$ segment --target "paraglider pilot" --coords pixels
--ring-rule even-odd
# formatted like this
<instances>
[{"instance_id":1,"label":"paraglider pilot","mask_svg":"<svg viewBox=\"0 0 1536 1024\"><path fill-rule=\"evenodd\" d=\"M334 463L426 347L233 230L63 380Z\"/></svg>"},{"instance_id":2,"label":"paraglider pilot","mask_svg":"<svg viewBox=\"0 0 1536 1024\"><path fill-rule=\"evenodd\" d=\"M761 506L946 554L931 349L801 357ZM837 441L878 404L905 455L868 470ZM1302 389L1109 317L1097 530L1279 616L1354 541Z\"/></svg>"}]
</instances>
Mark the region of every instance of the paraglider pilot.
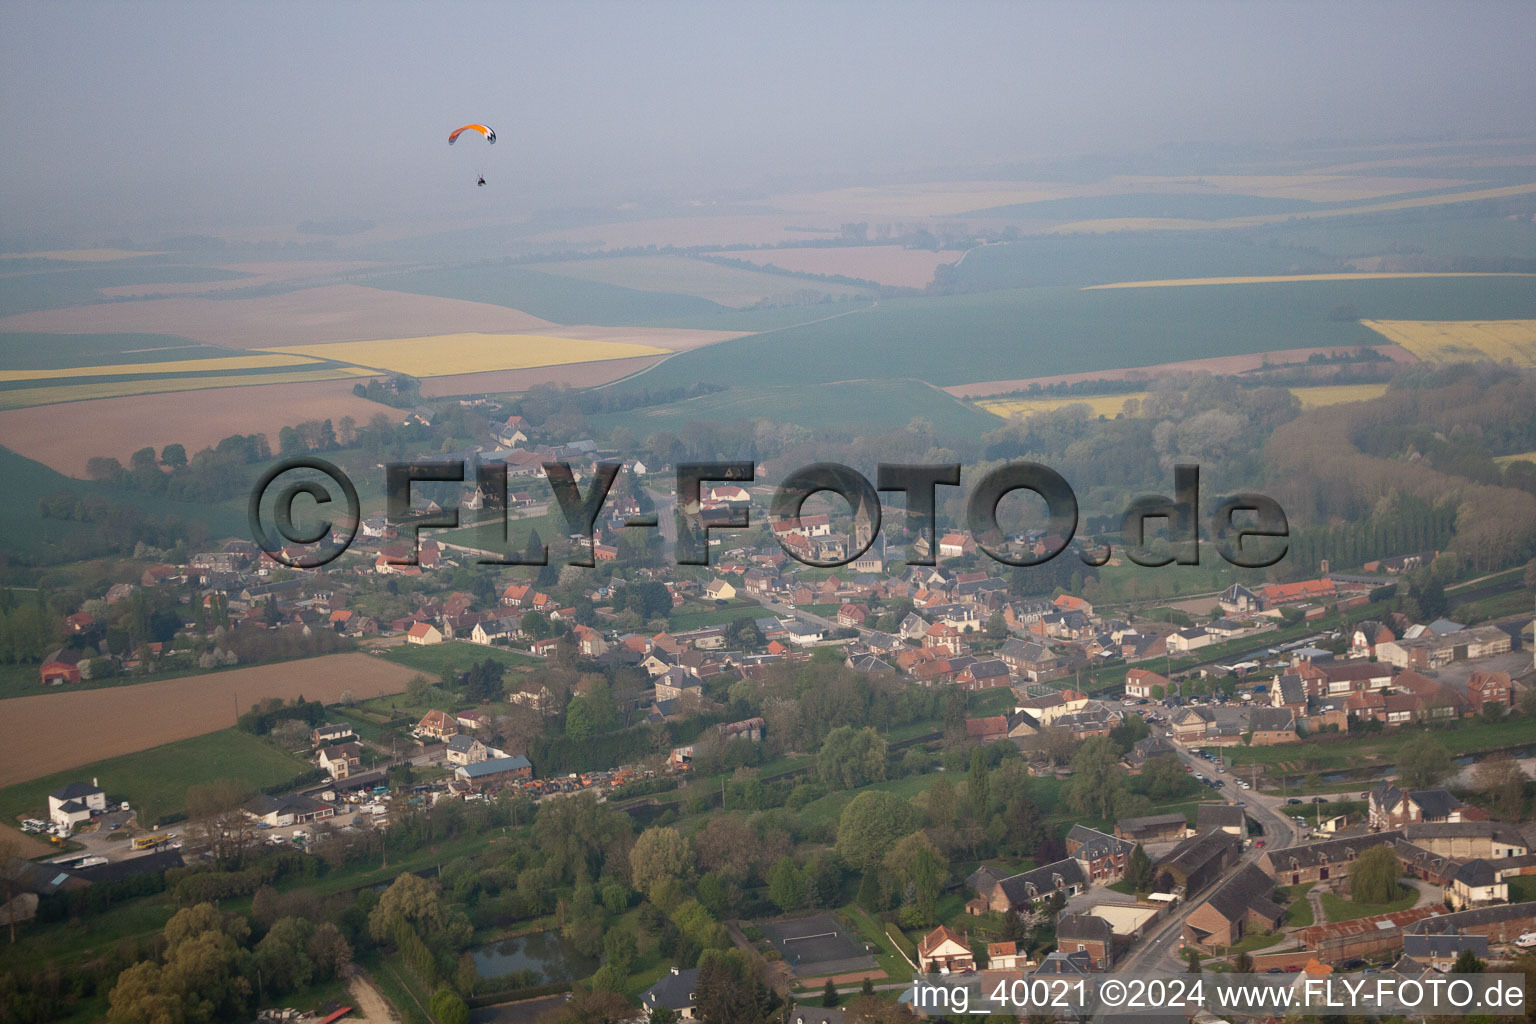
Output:
<instances>
[{"instance_id":1,"label":"paraglider pilot","mask_svg":"<svg viewBox=\"0 0 1536 1024\"><path fill-rule=\"evenodd\" d=\"M477 186L483 186L487 183L483 176L479 176L477 180Z\"/></svg>"}]
</instances>

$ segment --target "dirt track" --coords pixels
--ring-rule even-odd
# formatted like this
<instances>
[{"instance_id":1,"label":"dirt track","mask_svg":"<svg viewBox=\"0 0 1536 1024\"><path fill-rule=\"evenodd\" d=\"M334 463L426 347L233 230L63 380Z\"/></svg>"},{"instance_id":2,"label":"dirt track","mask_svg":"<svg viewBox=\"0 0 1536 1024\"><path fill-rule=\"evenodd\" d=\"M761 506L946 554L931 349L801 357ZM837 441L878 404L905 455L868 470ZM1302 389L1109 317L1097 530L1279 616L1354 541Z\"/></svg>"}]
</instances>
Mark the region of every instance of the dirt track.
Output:
<instances>
[{"instance_id":1,"label":"dirt track","mask_svg":"<svg viewBox=\"0 0 1536 1024\"><path fill-rule=\"evenodd\" d=\"M0 763L0 787L235 725L235 712L247 710L256 700L271 697L290 699L301 695L309 699L335 703L347 689L359 700L402 691L416 671L368 654L350 653L112 688L27 696L0 701L0 719L7 727L5 757Z\"/></svg>"}]
</instances>

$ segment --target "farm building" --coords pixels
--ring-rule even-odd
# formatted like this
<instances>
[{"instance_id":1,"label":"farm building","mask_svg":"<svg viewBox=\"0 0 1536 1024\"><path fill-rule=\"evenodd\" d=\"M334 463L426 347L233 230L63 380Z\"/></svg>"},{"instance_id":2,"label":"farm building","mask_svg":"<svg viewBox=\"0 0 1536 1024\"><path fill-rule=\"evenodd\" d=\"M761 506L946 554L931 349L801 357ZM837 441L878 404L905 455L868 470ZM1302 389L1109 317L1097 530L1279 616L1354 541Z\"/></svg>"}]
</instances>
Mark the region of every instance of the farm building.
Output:
<instances>
[{"instance_id":1,"label":"farm building","mask_svg":"<svg viewBox=\"0 0 1536 1024\"><path fill-rule=\"evenodd\" d=\"M65 648L53 652L45 658L39 668L40 679L43 685L58 685L66 683L79 683L84 677L84 664L86 660L82 652Z\"/></svg>"},{"instance_id":2,"label":"farm building","mask_svg":"<svg viewBox=\"0 0 1536 1024\"><path fill-rule=\"evenodd\" d=\"M475 763L462 764L455 769L455 776L468 782L483 783L488 781L529 780L533 778L533 766L523 754L511 757L495 758Z\"/></svg>"}]
</instances>

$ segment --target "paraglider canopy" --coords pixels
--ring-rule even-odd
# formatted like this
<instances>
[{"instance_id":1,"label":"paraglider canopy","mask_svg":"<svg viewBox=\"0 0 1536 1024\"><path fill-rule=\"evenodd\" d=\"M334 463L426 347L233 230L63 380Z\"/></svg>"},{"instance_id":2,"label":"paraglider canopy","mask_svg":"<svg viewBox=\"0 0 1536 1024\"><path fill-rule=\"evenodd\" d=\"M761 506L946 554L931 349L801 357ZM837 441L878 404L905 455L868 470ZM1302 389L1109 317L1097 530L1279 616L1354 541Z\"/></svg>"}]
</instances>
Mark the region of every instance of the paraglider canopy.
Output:
<instances>
[{"instance_id":1,"label":"paraglider canopy","mask_svg":"<svg viewBox=\"0 0 1536 1024\"><path fill-rule=\"evenodd\" d=\"M478 133L484 137L488 143L495 144L496 136L494 130L482 124L466 124L450 132L449 141L450 146L454 144L460 135L468 131Z\"/></svg>"}]
</instances>

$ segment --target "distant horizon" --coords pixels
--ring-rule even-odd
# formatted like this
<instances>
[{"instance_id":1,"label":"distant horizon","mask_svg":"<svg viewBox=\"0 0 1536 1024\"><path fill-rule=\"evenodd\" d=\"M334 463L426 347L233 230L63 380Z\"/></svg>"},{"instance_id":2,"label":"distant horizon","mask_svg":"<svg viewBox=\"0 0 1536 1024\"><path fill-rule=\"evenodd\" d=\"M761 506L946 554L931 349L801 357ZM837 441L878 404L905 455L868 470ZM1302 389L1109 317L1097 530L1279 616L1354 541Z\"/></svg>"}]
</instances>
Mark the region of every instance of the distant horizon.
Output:
<instances>
[{"instance_id":1,"label":"distant horizon","mask_svg":"<svg viewBox=\"0 0 1536 1024\"><path fill-rule=\"evenodd\" d=\"M750 15L691 2L638 9L610 4L456 6L451 13L387 4L365 22L343 8L160 6L133 9L80 4L8 7L0 16L0 124L11 144L3 180L6 215L0 248L240 232L333 217L389 222L516 218L559 208L605 209L636 200L757 197L836 185L909 182L1048 165L1107 164L1182 147L1283 157L1287 151L1430 139L1473 143L1530 135L1536 88L1525 48L1536 33L1536 5L1298 4L1238 8L1179 1L1165 4L891 6L783 4ZM466 146L448 150L447 130L470 119L492 124L501 137L480 168ZM472 187L482 169L489 187Z\"/></svg>"}]
</instances>

